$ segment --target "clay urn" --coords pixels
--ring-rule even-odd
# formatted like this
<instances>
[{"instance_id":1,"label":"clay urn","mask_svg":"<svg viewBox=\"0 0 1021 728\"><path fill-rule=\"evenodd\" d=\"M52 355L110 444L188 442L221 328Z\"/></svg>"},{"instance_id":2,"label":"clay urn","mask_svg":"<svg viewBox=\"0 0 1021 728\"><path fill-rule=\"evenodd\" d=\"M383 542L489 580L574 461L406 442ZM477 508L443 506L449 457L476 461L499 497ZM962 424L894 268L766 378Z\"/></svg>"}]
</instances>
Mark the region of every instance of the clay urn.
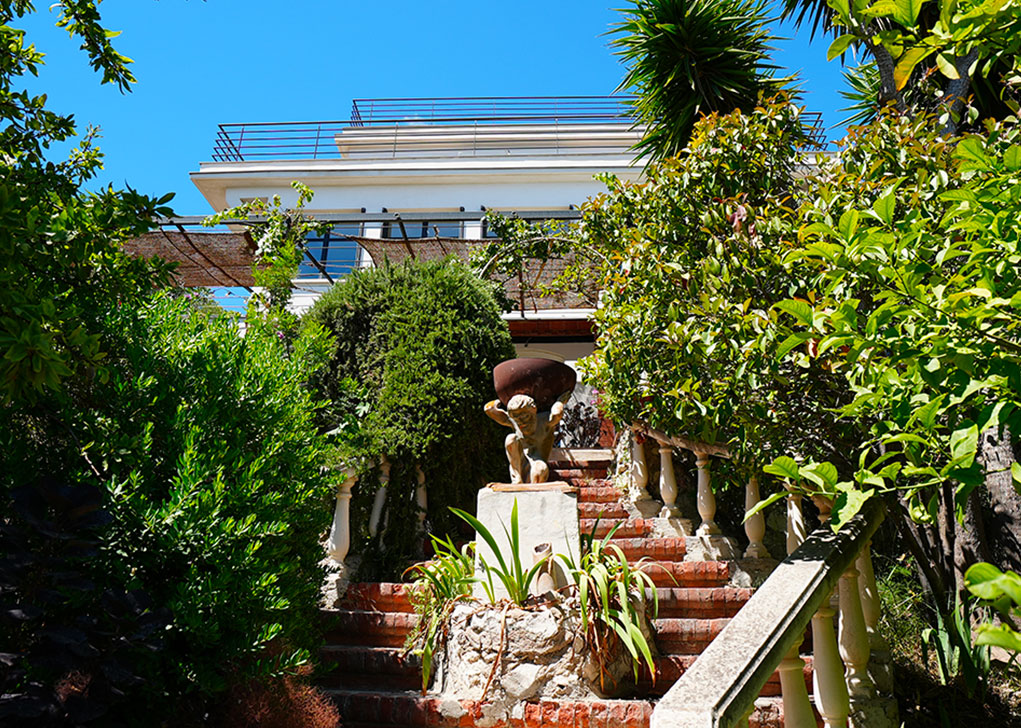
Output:
<instances>
[{"instance_id":1,"label":"clay urn","mask_svg":"<svg viewBox=\"0 0 1021 728\"><path fill-rule=\"evenodd\" d=\"M577 378L576 372L570 367L560 362L539 358L516 358L499 363L493 370L494 385L499 399L505 407L513 395L522 394L530 396L535 400L539 412L548 411L557 400L574 389Z\"/></svg>"}]
</instances>

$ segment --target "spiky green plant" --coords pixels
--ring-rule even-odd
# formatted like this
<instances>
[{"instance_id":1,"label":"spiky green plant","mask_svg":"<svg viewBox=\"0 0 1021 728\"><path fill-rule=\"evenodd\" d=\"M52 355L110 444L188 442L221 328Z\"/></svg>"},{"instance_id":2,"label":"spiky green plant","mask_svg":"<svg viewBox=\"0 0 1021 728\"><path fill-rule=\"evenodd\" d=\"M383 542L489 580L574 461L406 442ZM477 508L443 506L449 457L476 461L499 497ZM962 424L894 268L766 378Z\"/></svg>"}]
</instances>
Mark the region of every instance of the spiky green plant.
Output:
<instances>
[{"instance_id":1,"label":"spiky green plant","mask_svg":"<svg viewBox=\"0 0 1021 728\"><path fill-rule=\"evenodd\" d=\"M633 104L638 123L648 125L648 131L636 147L642 156L648 155L654 160L675 156L685 147L695 122L702 116L714 112L728 113L738 107L751 109L761 94L772 95L790 85L791 77L777 77L779 68L770 61L771 43L777 39L766 29L769 21L766 4L761 0L634 0L624 9L625 19L609 31L616 36L610 44L627 65L626 75L617 90L636 94Z\"/></svg>"},{"instance_id":2,"label":"spiky green plant","mask_svg":"<svg viewBox=\"0 0 1021 728\"><path fill-rule=\"evenodd\" d=\"M570 555L556 555L573 579L578 590L583 630L600 666L601 688L607 672L604 660L610 649L610 643L616 636L631 654L634 676L637 681L639 665L644 661L654 681L656 672L651 646L642 628L642 622L647 611L653 619L658 615L658 598L654 582L644 569L648 562L644 557L634 565L630 564L622 550L610 541L620 524L599 541L595 537L595 528L582 538L584 550L577 563ZM648 609L647 589L651 595L651 610Z\"/></svg>"}]
</instances>

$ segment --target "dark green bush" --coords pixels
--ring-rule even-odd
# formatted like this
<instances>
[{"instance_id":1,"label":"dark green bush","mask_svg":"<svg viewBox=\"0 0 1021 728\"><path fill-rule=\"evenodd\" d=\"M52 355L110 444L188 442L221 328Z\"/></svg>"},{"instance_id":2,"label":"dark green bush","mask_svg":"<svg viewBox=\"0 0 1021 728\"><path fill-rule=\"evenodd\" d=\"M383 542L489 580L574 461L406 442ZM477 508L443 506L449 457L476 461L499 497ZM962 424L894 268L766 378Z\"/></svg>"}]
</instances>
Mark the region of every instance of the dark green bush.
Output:
<instances>
[{"instance_id":1,"label":"dark green bush","mask_svg":"<svg viewBox=\"0 0 1021 728\"><path fill-rule=\"evenodd\" d=\"M455 528L446 506L474 507L475 492L488 481L507 477L500 431L483 413L484 402L493 398L492 367L515 354L492 284L481 280L455 258L439 262L413 262L356 271L322 297L305 317L335 334L336 342L330 364L313 378L316 389L334 404L320 412L320 423L327 429L356 421L358 436L347 457L361 458L364 475L353 496L353 548L364 553L362 572L364 577L395 578L421 549L423 537L416 532L415 465L423 469L428 491L428 523L439 533ZM369 538L368 522L376 487L372 468L384 454L392 464L383 522L375 540Z\"/></svg>"},{"instance_id":2,"label":"dark green bush","mask_svg":"<svg viewBox=\"0 0 1021 728\"><path fill-rule=\"evenodd\" d=\"M314 643L318 594L322 581L320 540L329 522L329 481L323 470L327 443L314 422L315 405L306 385L306 372L323 363L328 349L326 333L309 329L290 347L268 325L252 319L243 333L237 319L216 308L163 294L143 306L114 308L105 320L110 379L79 382L76 389L34 405L9 409L11 426L0 431L3 494L32 479L34 471L58 473L72 485L91 483L102 488L111 523L102 530L94 559L107 586L126 591L141 590L170 614L158 663L146 677L150 700L220 692L231 679L278 674L297 664Z\"/></svg>"}]
</instances>

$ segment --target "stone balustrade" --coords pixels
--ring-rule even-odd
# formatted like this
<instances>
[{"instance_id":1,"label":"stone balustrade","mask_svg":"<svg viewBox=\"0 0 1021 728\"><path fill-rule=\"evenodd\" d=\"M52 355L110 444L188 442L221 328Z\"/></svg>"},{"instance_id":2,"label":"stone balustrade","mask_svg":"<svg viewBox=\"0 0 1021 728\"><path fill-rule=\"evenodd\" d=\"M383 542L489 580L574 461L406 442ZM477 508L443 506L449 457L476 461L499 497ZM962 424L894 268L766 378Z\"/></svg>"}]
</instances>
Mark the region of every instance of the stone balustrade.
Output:
<instances>
[{"instance_id":1,"label":"stone balustrade","mask_svg":"<svg viewBox=\"0 0 1021 728\"><path fill-rule=\"evenodd\" d=\"M869 627L878 617L878 604L868 602L875 590L868 561L868 542L885 515L880 500L868 501L859 514L835 534L825 521L829 513L826 502L820 502L824 523L806 538L800 495L792 493L788 499L788 554L748 602L659 702L651 718L651 728L728 728L746 724L754 702L770 675L779 668L786 728L811 728L817 723L804 682L799 648L807 625L812 624L814 702L826 726L846 726L856 703L874 694L867 673L869 654ZM834 628L834 615L838 613L839 637ZM889 724L869 721L869 728Z\"/></svg>"}]
</instances>

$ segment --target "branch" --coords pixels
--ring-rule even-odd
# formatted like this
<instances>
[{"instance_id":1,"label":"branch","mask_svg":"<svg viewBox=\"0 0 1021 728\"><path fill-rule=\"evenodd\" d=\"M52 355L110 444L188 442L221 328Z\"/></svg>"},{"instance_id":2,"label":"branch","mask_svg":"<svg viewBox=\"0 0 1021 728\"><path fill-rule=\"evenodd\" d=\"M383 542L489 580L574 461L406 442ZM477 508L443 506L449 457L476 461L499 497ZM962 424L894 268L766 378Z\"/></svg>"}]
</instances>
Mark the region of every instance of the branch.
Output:
<instances>
[{"instance_id":1,"label":"branch","mask_svg":"<svg viewBox=\"0 0 1021 728\"><path fill-rule=\"evenodd\" d=\"M969 69L978 60L978 49L974 48L965 57L955 56L954 61L955 68L960 78L950 80L947 85L943 104L948 117L942 131L943 136L951 136L956 134L959 120L970 85Z\"/></svg>"}]
</instances>

